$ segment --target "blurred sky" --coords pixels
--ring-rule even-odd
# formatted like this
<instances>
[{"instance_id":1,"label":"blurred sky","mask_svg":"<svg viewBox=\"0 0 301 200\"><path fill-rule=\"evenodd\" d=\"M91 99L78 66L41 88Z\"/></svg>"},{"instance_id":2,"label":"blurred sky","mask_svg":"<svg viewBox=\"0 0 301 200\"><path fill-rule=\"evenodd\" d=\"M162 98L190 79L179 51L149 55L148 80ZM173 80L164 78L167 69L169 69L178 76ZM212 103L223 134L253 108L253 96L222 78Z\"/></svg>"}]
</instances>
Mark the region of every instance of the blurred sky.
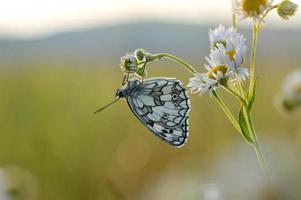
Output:
<instances>
[{"instance_id":1,"label":"blurred sky","mask_svg":"<svg viewBox=\"0 0 301 200\"><path fill-rule=\"evenodd\" d=\"M67 30L86 28L92 27L98 25L112 25L127 22L143 21L145 20L152 21L150 20L173 22L205 24L229 23L231 19L230 11L231 5L231 0L145 0L0 0L0 36L23 37L30 37L41 36ZM278 16L274 15L270 17L271 26L283 28L301 28L301 14L299 11L296 16L287 22L283 20L277 20ZM293 0L297 4L301 5L301 0Z\"/></svg>"}]
</instances>

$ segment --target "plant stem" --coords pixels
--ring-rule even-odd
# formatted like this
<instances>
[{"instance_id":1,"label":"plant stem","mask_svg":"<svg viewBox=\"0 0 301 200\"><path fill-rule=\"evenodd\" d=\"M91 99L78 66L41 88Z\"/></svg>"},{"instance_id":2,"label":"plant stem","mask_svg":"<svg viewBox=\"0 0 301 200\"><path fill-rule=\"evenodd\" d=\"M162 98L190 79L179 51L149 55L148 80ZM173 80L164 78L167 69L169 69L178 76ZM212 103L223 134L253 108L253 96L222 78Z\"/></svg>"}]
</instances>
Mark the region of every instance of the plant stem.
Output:
<instances>
[{"instance_id":1,"label":"plant stem","mask_svg":"<svg viewBox=\"0 0 301 200\"><path fill-rule=\"evenodd\" d=\"M257 45L258 35L259 30L264 19L268 14L273 9L277 8L277 5L274 5L274 6L265 11L265 12L261 18L257 23L253 22L253 37L251 53L250 70L250 82L249 86L248 99L252 98L253 94L255 85L255 57ZM248 125L251 136L252 136L253 142L252 146L256 154L257 159L260 165L266 176L269 183L272 184L272 180L269 169L263 155L260 144L259 144L255 130L253 122L251 115L251 110L246 107L245 108L244 113L245 117L248 121Z\"/></svg>"},{"instance_id":2,"label":"plant stem","mask_svg":"<svg viewBox=\"0 0 301 200\"><path fill-rule=\"evenodd\" d=\"M244 90L243 84L241 80L242 79L238 79L238 84L237 84L239 89L240 95L245 99L246 98Z\"/></svg>"},{"instance_id":3,"label":"plant stem","mask_svg":"<svg viewBox=\"0 0 301 200\"><path fill-rule=\"evenodd\" d=\"M233 90L229 87L225 86L222 87L230 94L236 97L243 105L247 107L247 103L245 99L238 93Z\"/></svg>"},{"instance_id":4,"label":"plant stem","mask_svg":"<svg viewBox=\"0 0 301 200\"><path fill-rule=\"evenodd\" d=\"M264 19L268 14L269 12L278 7L278 4L275 5L266 10L265 12L259 21L258 20L257 29L259 30Z\"/></svg>"},{"instance_id":5,"label":"plant stem","mask_svg":"<svg viewBox=\"0 0 301 200\"><path fill-rule=\"evenodd\" d=\"M212 92L219 105L226 115L230 121L239 133L242 134L241 129L239 124L231 112L220 97L214 89Z\"/></svg>"},{"instance_id":6,"label":"plant stem","mask_svg":"<svg viewBox=\"0 0 301 200\"><path fill-rule=\"evenodd\" d=\"M249 111L248 113L247 111L247 116L250 126L250 132L252 136L254 143L252 146L256 154L257 159L264 173L267 178L269 184L272 184L272 178L267 164L264 157L260 144L259 144L257 136L255 131L254 124L252 118Z\"/></svg>"},{"instance_id":7,"label":"plant stem","mask_svg":"<svg viewBox=\"0 0 301 200\"><path fill-rule=\"evenodd\" d=\"M153 56L153 59L156 59L167 58L176 62L181 65L190 72L194 74L198 74L198 73L193 66L189 64L185 61L184 60L177 57L171 54L163 53L159 53L161 54L157 54Z\"/></svg>"},{"instance_id":8,"label":"plant stem","mask_svg":"<svg viewBox=\"0 0 301 200\"><path fill-rule=\"evenodd\" d=\"M258 34L258 30L256 25L254 22L253 27L253 37L251 53L250 73L250 77L249 94L248 93L250 99L253 96L252 91L254 91L255 83L255 57L257 45Z\"/></svg>"},{"instance_id":9,"label":"plant stem","mask_svg":"<svg viewBox=\"0 0 301 200\"><path fill-rule=\"evenodd\" d=\"M277 5L275 5L273 6L267 10L265 12L261 18L256 24L254 21L253 26L253 37L251 53L250 73L250 81L248 98L250 98L253 96L252 91L254 91L255 83L255 56L257 47L258 33L262 23L264 19L268 14L271 11L276 8L277 8Z\"/></svg>"},{"instance_id":10,"label":"plant stem","mask_svg":"<svg viewBox=\"0 0 301 200\"><path fill-rule=\"evenodd\" d=\"M234 13L232 16L232 27L235 29L237 29L236 22L236 16Z\"/></svg>"},{"instance_id":11,"label":"plant stem","mask_svg":"<svg viewBox=\"0 0 301 200\"><path fill-rule=\"evenodd\" d=\"M257 159L268 181L268 183L272 185L272 180L270 172L264 157L262 151L260 144L259 144L257 140L256 142L253 146L253 148L256 154Z\"/></svg>"},{"instance_id":12,"label":"plant stem","mask_svg":"<svg viewBox=\"0 0 301 200\"><path fill-rule=\"evenodd\" d=\"M247 117L249 126L249 130L253 140L253 142L252 146L255 152L258 161L268 181L268 183L272 185L272 181L270 173L265 160L259 143L257 137L252 119L250 114L250 110L246 107L246 113L245 117ZM248 97L250 99L253 95L255 84L255 56L257 44L258 35L258 31L261 23L257 24L259 25L254 24L253 27L253 38L251 54L250 74L250 81Z\"/></svg>"}]
</instances>

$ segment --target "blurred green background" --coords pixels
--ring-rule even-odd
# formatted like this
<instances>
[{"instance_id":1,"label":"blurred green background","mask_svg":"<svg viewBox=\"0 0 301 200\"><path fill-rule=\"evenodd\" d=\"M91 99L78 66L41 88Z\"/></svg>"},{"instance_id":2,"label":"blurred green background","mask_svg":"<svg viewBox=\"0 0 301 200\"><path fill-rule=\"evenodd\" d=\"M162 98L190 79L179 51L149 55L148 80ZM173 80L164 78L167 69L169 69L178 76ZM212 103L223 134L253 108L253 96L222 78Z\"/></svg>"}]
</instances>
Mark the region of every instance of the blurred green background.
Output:
<instances>
[{"instance_id":1,"label":"blurred green background","mask_svg":"<svg viewBox=\"0 0 301 200\"><path fill-rule=\"evenodd\" d=\"M9 39L3 38L0 43L0 165L4 168L15 166L29 173L31 178L24 178L24 184L19 184L15 187L20 191L19 199L34 199L23 190L34 190L37 194L36 199L48 200L149 199L202 199L206 200L229 199L277 199L269 194L268 190L263 184L263 176L252 150L243 140L228 121L214 100L207 95L201 96L191 95L192 109L190 115L190 136L187 144L182 149L175 149L162 142L148 131L133 115L124 100L120 101L101 113L94 115L94 111L114 99L116 89L120 86L122 75L119 66L119 57L140 47L154 53L169 52L185 59L201 71L209 45L207 33L209 27L205 26L159 23L150 22L104 27L82 31L66 33L44 38L27 40ZM298 112L290 113L279 112L274 105L274 97L279 92L282 80L291 69L301 68L300 47L300 30L278 29L265 28L260 35L258 54L256 64L258 93L254 111L255 126L278 189L284 199L300 199L300 173L301 116ZM169 61L162 60L151 64L148 68L149 77L163 76L179 78L186 85L191 75L182 68ZM239 108L234 99L222 92L222 96L235 112ZM247 37L249 44L251 40L250 29L240 29Z\"/></svg>"}]
</instances>

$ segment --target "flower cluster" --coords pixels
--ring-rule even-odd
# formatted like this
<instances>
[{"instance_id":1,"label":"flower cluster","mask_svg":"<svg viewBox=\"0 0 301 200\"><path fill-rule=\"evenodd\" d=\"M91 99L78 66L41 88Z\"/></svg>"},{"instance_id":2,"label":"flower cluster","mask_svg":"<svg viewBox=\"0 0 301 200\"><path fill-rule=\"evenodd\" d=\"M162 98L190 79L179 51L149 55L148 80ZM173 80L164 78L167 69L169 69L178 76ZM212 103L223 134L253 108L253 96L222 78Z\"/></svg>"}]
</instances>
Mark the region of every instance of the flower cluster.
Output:
<instances>
[{"instance_id":1,"label":"flower cluster","mask_svg":"<svg viewBox=\"0 0 301 200\"><path fill-rule=\"evenodd\" d=\"M211 48L210 52L209 57L206 57L207 64L204 65L207 72L200 74L195 74L195 77L191 78L188 86L191 88L192 92L196 92L202 94L209 90L210 91L222 85L226 85L230 81L236 81L237 79L244 80L248 78L249 74L248 69L241 67L246 59L246 49L247 51L246 41L245 37L232 28L227 29L221 25L215 29L209 31L210 44Z\"/></svg>"}]
</instances>

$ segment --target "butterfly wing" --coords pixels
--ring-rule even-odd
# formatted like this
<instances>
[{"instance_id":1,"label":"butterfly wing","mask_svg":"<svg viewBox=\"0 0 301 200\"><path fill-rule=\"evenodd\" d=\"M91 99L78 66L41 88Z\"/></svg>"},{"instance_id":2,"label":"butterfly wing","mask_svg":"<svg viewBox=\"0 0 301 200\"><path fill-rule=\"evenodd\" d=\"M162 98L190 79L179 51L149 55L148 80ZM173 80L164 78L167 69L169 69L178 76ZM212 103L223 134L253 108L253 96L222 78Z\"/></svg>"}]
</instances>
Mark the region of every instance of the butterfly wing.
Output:
<instances>
[{"instance_id":1,"label":"butterfly wing","mask_svg":"<svg viewBox=\"0 0 301 200\"><path fill-rule=\"evenodd\" d=\"M132 111L136 116L147 128L161 139L171 145L179 147L183 145L186 141L188 136L188 115L190 108L190 101L186 90L180 81L172 78L171 79L163 78L145 80L143 83L138 84L136 88L132 90L127 97L127 101Z\"/></svg>"}]
</instances>

